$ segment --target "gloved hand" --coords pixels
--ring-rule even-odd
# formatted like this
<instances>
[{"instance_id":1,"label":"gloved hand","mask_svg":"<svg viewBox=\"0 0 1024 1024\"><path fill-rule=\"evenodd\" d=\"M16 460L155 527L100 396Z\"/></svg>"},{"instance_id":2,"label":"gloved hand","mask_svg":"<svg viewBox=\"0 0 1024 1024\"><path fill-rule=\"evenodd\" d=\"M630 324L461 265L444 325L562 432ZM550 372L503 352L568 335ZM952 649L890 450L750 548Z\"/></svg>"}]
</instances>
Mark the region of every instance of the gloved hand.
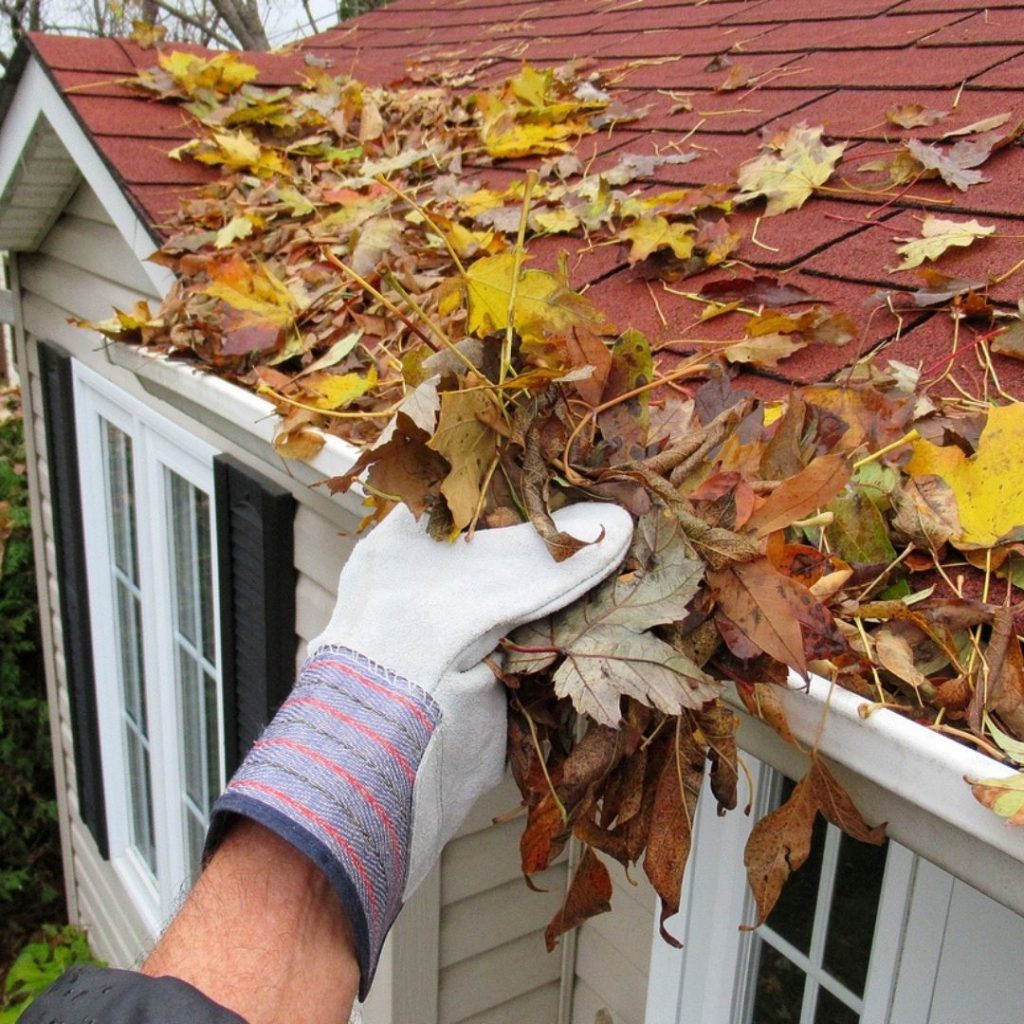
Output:
<instances>
[{"instance_id":1,"label":"gloved hand","mask_svg":"<svg viewBox=\"0 0 1024 1024\"><path fill-rule=\"evenodd\" d=\"M232 812L258 820L310 857L328 877L353 923L361 972L360 998L368 991L384 939L404 900L423 879L478 797L502 780L505 752L505 697L489 666L481 662L512 629L564 607L605 578L622 561L631 539L632 520L621 508L593 503L573 506L554 514L558 528L590 544L565 561L556 564L531 524L478 532L472 540L446 544L431 540L404 507L398 507L357 546L341 572L336 609L326 629L312 644L294 690L216 803L207 850L214 849Z\"/></svg>"}]
</instances>

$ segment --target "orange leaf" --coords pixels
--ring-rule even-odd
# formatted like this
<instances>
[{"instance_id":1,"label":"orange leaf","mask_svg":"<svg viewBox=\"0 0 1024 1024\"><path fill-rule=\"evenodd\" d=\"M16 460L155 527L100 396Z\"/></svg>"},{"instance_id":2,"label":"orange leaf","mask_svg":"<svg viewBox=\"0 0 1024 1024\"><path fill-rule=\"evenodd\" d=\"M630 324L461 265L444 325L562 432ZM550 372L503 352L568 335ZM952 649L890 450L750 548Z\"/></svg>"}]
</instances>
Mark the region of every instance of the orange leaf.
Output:
<instances>
[{"instance_id":1,"label":"orange leaf","mask_svg":"<svg viewBox=\"0 0 1024 1024\"><path fill-rule=\"evenodd\" d=\"M802 470L795 475L785 480L770 494L765 502L751 517L748 523L761 536L789 526L795 521L803 518L829 503L841 490L850 479L851 469L845 457L838 453L829 453L813 460Z\"/></svg>"},{"instance_id":2,"label":"orange leaf","mask_svg":"<svg viewBox=\"0 0 1024 1024\"><path fill-rule=\"evenodd\" d=\"M757 906L757 919L754 924L741 926L745 930L753 930L767 920L777 901L783 886L792 873L804 864L810 852L813 826L816 812L809 776L797 784L786 802L755 824L745 847L744 858L749 884Z\"/></svg>"},{"instance_id":3,"label":"orange leaf","mask_svg":"<svg viewBox=\"0 0 1024 1024\"><path fill-rule=\"evenodd\" d=\"M606 867L588 846L584 851L562 906L545 929L545 942L549 953L557 946L559 936L583 923L590 918L611 909L612 882Z\"/></svg>"}]
</instances>

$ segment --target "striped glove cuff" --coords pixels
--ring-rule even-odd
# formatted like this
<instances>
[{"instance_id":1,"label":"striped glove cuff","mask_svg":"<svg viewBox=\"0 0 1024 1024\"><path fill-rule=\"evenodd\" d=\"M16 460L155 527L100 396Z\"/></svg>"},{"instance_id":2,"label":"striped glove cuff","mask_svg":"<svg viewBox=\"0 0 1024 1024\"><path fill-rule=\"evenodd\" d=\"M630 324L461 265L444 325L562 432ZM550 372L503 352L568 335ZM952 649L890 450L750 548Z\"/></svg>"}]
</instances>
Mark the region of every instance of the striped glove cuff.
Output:
<instances>
[{"instance_id":1,"label":"striped glove cuff","mask_svg":"<svg viewBox=\"0 0 1024 1024\"><path fill-rule=\"evenodd\" d=\"M440 708L430 695L411 682L342 647L330 646L319 649L302 667L295 687L214 806L206 856L210 855L223 836L231 814L239 814L265 825L311 859L324 873L342 901L354 929L361 972L360 999L368 992L384 939L400 909L409 860L414 785L420 761L441 718Z\"/></svg>"}]
</instances>

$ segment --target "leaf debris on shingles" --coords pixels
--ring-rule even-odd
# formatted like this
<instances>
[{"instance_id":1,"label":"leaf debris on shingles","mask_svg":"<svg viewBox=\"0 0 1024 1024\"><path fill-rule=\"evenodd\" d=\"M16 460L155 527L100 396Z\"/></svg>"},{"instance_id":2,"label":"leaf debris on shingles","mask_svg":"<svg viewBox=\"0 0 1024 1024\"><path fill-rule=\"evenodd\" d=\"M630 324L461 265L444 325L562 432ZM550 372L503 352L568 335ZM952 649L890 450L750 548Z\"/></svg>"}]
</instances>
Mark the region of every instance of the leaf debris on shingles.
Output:
<instances>
[{"instance_id":1,"label":"leaf debris on shingles","mask_svg":"<svg viewBox=\"0 0 1024 1024\"><path fill-rule=\"evenodd\" d=\"M522 70L500 86L461 97L448 86L384 89L310 65L296 88L262 89L255 68L237 57L165 53L135 83L156 97L181 102L197 122L198 136L174 154L221 168L220 178L183 201L156 260L174 270L177 283L156 314L144 302L90 327L112 338L187 357L268 397L283 417L275 444L282 457L311 458L327 430L363 448L351 473L328 483L334 492L363 479L369 521L403 501L441 540L530 518L556 558L571 557L582 543L556 530L551 509L586 497L618 501L637 518L634 542L619 572L573 605L506 638L502 677L510 692L509 743L512 769L528 811L520 852L527 877L545 869L574 835L587 849L546 942L608 906L611 885L599 854L643 867L662 900L661 924L676 911L704 771L721 810L737 806L736 715L720 696L728 678L747 709L795 746L777 690L792 669L826 675L845 688L1018 762L1024 739L1024 667L1012 608L987 603L989 583L1024 579L1024 511L1007 473L1021 447L1020 406L915 392L921 372L901 364L860 366L847 383L794 388L778 403L737 392L726 379L731 363L772 368L806 345L845 346L861 333L855 318L799 286L728 262L742 240L733 208L765 200L765 217L799 208L831 182L847 143L825 143L823 127L795 124L739 168L736 184L660 190L641 187L662 166L700 161L699 149L621 157L603 172L586 174L572 149L576 139L634 115L614 102L599 78L580 79L574 68ZM743 321L729 339L690 345L698 355L662 366L646 337L570 286L564 262L555 273L529 266L528 238L579 235L590 245L618 245L635 275L672 282L715 266L728 272L689 295L711 317ZM788 874L805 858L811 824L818 813L860 840L879 842L816 753L789 800L754 827L746 861L760 921L767 917ZM881 164L893 202L906 182L934 176L961 190L981 180L980 165L1021 133L1001 115L958 130L963 137L944 148L909 138ZM926 282L909 301L996 325L975 343L1024 358L1024 313L991 307L980 284L919 267ZM929 217L900 250L906 270L992 233L987 225ZM546 155L542 172L489 188L467 174L465 164ZM953 552L983 566L986 599L936 591ZM1017 781L975 780L977 798L1017 824L1022 819ZM892 125L928 126L945 113L903 106L886 113ZM732 67L724 89L746 79L743 67L718 57L714 69Z\"/></svg>"}]
</instances>

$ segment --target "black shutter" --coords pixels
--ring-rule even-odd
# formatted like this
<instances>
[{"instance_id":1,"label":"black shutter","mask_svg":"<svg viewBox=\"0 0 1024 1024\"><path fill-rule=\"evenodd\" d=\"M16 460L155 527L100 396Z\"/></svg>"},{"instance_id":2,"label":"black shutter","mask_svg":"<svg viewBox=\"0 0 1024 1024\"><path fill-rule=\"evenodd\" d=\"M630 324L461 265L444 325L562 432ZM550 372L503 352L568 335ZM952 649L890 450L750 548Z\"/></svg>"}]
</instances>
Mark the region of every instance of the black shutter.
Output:
<instances>
[{"instance_id":1,"label":"black shutter","mask_svg":"<svg viewBox=\"0 0 1024 1024\"><path fill-rule=\"evenodd\" d=\"M295 584L293 527L296 502L291 494L231 457L221 455L214 460L225 724L225 748L228 773L232 773L293 685L295 676Z\"/></svg>"},{"instance_id":2,"label":"black shutter","mask_svg":"<svg viewBox=\"0 0 1024 1024\"><path fill-rule=\"evenodd\" d=\"M79 481L71 356L51 342L38 341L38 348L54 528L65 668L69 694L80 815L94 837L102 857L109 857L100 749Z\"/></svg>"}]
</instances>

